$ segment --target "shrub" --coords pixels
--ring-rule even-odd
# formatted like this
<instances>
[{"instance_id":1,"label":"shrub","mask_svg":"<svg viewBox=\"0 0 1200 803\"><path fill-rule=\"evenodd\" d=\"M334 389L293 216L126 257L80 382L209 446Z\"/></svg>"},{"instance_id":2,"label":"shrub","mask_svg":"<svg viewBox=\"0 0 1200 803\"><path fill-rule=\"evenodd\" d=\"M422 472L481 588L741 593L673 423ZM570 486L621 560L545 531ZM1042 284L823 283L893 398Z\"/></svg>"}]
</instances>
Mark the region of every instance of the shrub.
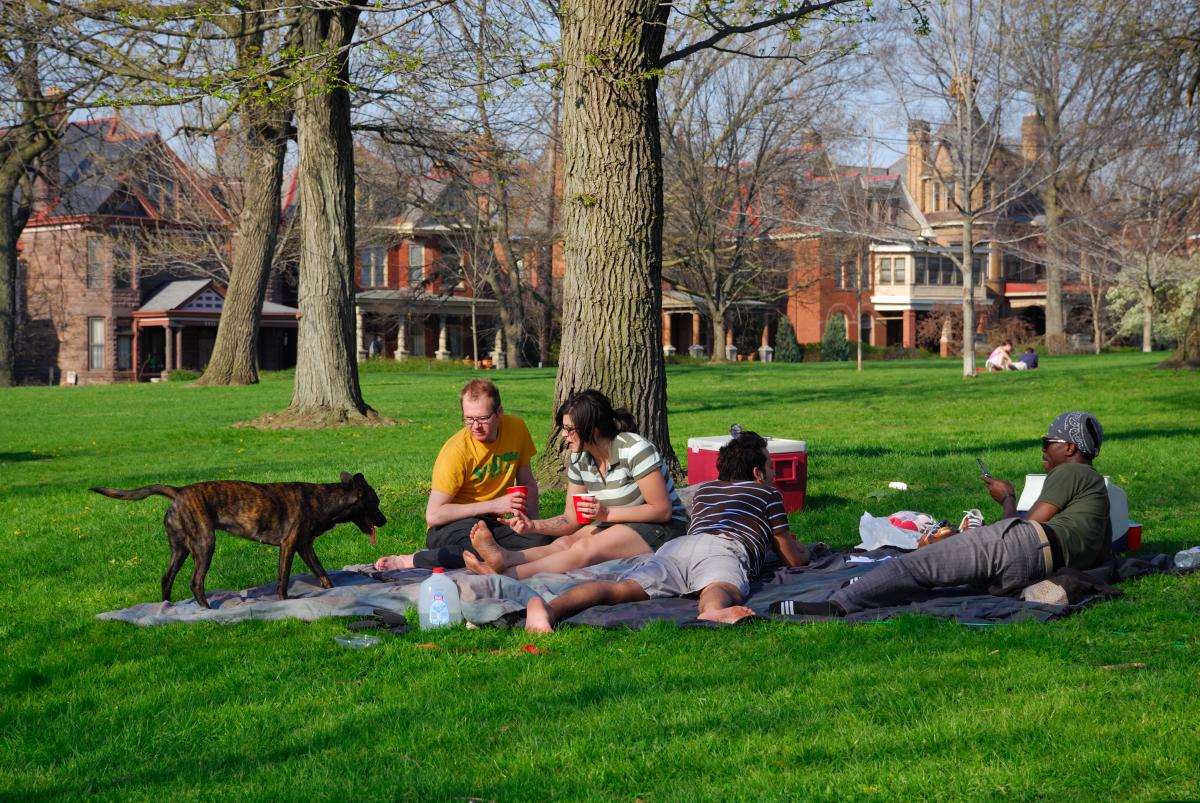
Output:
<instances>
[{"instance_id":1,"label":"shrub","mask_svg":"<svg viewBox=\"0 0 1200 803\"><path fill-rule=\"evenodd\" d=\"M782 316L775 336L773 360L777 362L787 362L794 363L803 361L805 352L803 347L797 342L793 328L788 317Z\"/></svg>"},{"instance_id":2,"label":"shrub","mask_svg":"<svg viewBox=\"0 0 1200 803\"><path fill-rule=\"evenodd\" d=\"M199 377L199 373L190 370L182 369L171 370L168 377L168 381L172 382L189 381L194 381Z\"/></svg>"},{"instance_id":3,"label":"shrub","mask_svg":"<svg viewBox=\"0 0 1200 803\"><path fill-rule=\"evenodd\" d=\"M845 361L849 359L850 353L849 343L846 336L845 326L842 316L836 315L828 324L821 340L821 361Z\"/></svg>"}]
</instances>

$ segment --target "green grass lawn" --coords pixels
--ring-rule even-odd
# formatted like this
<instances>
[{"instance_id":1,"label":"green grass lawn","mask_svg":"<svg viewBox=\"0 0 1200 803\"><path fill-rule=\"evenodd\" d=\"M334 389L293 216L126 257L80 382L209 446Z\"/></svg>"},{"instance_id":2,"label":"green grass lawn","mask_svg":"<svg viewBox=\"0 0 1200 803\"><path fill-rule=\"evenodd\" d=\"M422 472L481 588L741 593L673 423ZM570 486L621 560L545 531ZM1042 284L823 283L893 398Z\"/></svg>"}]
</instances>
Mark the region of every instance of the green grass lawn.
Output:
<instances>
[{"instance_id":1,"label":"green grass lawn","mask_svg":"<svg viewBox=\"0 0 1200 803\"><path fill-rule=\"evenodd\" d=\"M160 497L132 503L100 498L86 488L216 479L334 481L342 470L362 471L380 492L389 521L376 548L348 524L317 540L317 551L330 569L420 546L430 467L441 443L458 427L457 393L469 372L372 365L362 375L368 403L405 424L391 429L266 433L231 426L288 404L291 377L274 375L253 389L202 389L185 384L0 390L0 799L240 800L347 799L963 799L1148 799L1200 797L1200 576L1154 577L1127 585L1125 597L1056 623L974 628L917 617L876 625L754 623L715 631L656 626L638 632L569 628L547 637L494 629L389 636L371 650L348 650L334 642L343 620L139 627L94 620L95 613L156 599L167 556ZM914 509L953 519L972 506L997 514L977 476L976 455L997 475L1014 480L1041 469L1037 439L1055 413L1082 408L1097 414L1108 435L1096 467L1126 488L1133 517L1145 523L1144 552L1172 552L1200 541L1200 375L1156 370L1161 355L1043 358L1042 370L961 380L955 362L870 363L861 375L845 364L680 366L669 369L670 433L682 461L689 437L724 433L734 421L768 435L808 440L810 465L808 508L790 519L801 540L852 547L861 513ZM242 588L274 581L277 550L221 535L207 588ZM524 416L539 443L548 431L553 385L551 369L496 373L509 412ZM176 583L175 599L188 597L189 561ZM892 479L908 482L909 492L886 492ZM547 493L544 510L562 505L562 494Z\"/></svg>"}]
</instances>

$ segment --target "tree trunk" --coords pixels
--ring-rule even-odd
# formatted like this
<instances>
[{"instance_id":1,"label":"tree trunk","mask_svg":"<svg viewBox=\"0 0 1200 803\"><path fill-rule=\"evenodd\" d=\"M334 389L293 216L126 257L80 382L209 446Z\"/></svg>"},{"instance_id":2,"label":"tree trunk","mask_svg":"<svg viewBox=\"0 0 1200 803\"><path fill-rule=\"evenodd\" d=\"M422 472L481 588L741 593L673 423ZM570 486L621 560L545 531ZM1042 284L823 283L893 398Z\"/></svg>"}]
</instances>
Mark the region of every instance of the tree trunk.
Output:
<instances>
[{"instance_id":1,"label":"tree trunk","mask_svg":"<svg viewBox=\"0 0 1200 803\"><path fill-rule=\"evenodd\" d=\"M974 377L976 372L975 336L974 291L975 280L973 266L973 216L966 215L962 224L963 239L961 252L963 283L962 312L963 316L963 377Z\"/></svg>"},{"instance_id":2,"label":"tree trunk","mask_svg":"<svg viewBox=\"0 0 1200 803\"><path fill-rule=\"evenodd\" d=\"M3 272L0 276L0 387L8 387L14 382L15 348L16 331L15 326L17 259L17 240L19 235L12 213L16 181L8 182L6 174L10 171L6 170L0 180L0 206L4 212L0 216L0 268Z\"/></svg>"},{"instance_id":3,"label":"tree trunk","mask_svg":"<svg viewBox=\"0 0 1200 803\"><path fill-rule=\"evenodd\" d=\"M1164 367L1189 368L1200 368L1200 291L1195 297L1193 310L1184 333L1180 340L1177 350L1171 359L1163 363Z\"/></svg>"},{"instance_id":4,"label":"tree trunk","mask_svg":"<svg viewBox=\"0 0 1200 803\"><path fill-rule=\"evenodd\" d=\"M1063 219L1059 189L1060 176L1057 172L1059 165L1053 163L1047 167L1053 171L1047 178L1043 194L1045 243L1047 252L1045 267L1045 346L1050 353L1061 354L1068 351L1063 300L1063 270L1062 239L1059 229ZM1056 143L1059 130L1056 117L1044 113L1042 117L1047 139L1052 145ZM1053 160L1053 152L1056 148L1052 147L1048 156Z\"/></svg>"},{"instance_id":5,"label":"tree trunk","mask_svg":"<svg viewBox=\"0 0 1200 803\"><path fill-rule=\"evenodd\" d=\"M285 413L259 420L269 426L324 426L378 422L379 418L363 401L358 380L355 334L353 265L354 243L354 171L348 84L348 50L359 15L358 7L344 3L335 8L303 6L300 15L303 58L296 67L304 72L296 87L295 110L298 132L298 161L301 237L298 354L293 399Z\"/></svg>"},{"instance_id":6,"label":"tree trunk","mask_svg":"<svg viewBox=\"0 0 1200 803\"><path fill-rule=\"evenodd\" d=\"M1143 310L1142 345L1142 352L1149 353L1153 350L1153 335L1154 293L1152 288L1146 286L1141 289L1141 298Z\"/></svg>"},{"instance_id":7,"label":"tree trunk","mask_svg":"<svg viewBox=\"0 0 1200 803\"><path fill-rule=\"evenodd\" d=\"M597 388L636 416L641 433L656 446L673 476L682 472L669 440L664 359L661 348L661 277L662 181L656 70L671 6L647 0L575 0L562 7L564 197L563 218L566 265L562 319L562 342L555 394L556 406L572 393ZM539 478L548 483L560 483L560 435L555 431L539 462Z\"/></svg>"},{"instance_id":8,"label":"tree trunk","mask_svg":"<svg viewBox=\"0 0 1200 803\"><path fill-rule=\"evenodd\" d=\"M211 359L197 385L242 385L258 383L257 347L266 288L275 254L281 211L282 174L292 116L292 101L275 94L278 90L264 77L243 88L241 98L241 167L243 194L228 286ZM257 29L261 16L268 11L266 2L260 1L242 7L243 23L256 33L241 36L236 43L238 65L252 74L259 72L265 33Z\"/></svg>"},{"instance_id":9,"label":"tree trunk","mask_svg":"<svg viewBox=\"0 0 1200 803\"><path fill-rule=\"evenodd\" d=\"M727 361L726 350L726 334L727 328L724 314L714 313L710 315L713 330L712 351L710 357L710 361L715 362L723 362Z\"/></svg>"},{"instance_id":10,"label":"tree trunk","mask_svg":"<svg viewBox=\"0 0 1200 803\"><path fill-rule=\"evenodd\" d=\"M289 103L287 112L276 112L274 120L266 124L259 122L247 127L245 137L244 195L232 261L230 278L211 359L197 385L242 385L258 383L257 348L262 309L276 245L280 220L282 176L291 116Z\"/></svg>"}]
</instances>

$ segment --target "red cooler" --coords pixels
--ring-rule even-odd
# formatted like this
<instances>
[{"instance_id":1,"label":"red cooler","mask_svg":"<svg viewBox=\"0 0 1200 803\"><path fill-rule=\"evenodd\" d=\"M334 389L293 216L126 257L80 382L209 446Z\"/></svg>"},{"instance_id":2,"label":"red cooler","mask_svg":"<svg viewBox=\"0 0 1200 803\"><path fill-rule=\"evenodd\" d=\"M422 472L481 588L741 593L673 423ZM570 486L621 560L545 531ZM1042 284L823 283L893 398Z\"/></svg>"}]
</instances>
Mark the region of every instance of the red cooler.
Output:
<instances>
[{"instance_id":1,"label":"red cooler","mask_svg":"<svg viewBox=\"0 0 1200 803\"><path fill-rule=\"evenodd\" d=\"M807 478L807 450L806 441L766 438L775 478L775 486L781 491L786 512L801 511L804 506ZM717 458L720 448L730 441L729 435L688 439L688 485L718 479Z\"/></svg>"}]
</instances>

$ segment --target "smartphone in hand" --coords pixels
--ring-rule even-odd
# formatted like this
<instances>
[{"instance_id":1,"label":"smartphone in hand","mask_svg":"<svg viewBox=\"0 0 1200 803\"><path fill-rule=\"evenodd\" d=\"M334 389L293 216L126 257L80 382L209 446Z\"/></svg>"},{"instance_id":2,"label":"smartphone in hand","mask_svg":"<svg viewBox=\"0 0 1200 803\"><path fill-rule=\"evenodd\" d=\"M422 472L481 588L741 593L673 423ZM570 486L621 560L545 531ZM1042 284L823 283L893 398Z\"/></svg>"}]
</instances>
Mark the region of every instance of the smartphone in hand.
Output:
<instances>
[{"instance_id":1,"label":"smartphone in hand","mask_svg":"<svg viewBox=\"0 0 1200 803\"><path fill-rule=\"evenodd\" d=\"M986 479L990 479L992 478L986 466L981 458L976 458L978 465L982 475Z\"/></svg>"}]
</instances>

